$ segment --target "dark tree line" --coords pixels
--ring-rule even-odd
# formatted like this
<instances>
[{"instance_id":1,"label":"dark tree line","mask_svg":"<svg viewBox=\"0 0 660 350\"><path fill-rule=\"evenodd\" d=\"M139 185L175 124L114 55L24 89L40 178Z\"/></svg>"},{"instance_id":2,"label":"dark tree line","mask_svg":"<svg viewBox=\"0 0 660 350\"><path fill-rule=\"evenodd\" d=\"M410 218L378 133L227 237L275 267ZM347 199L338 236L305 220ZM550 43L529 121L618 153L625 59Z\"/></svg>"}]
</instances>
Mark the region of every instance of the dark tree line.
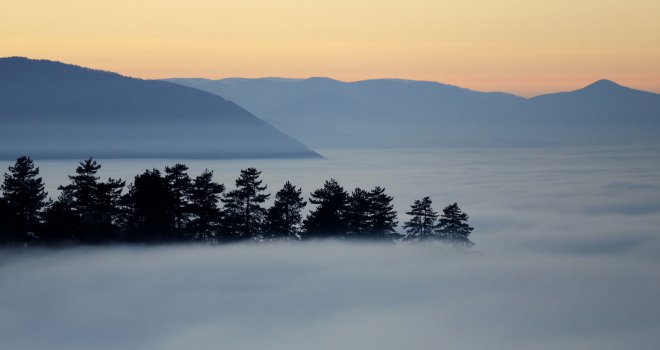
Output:
<instances>
[{"instance_id":1,"label":"dark tree line","mask_svg":"<svg viewBox=\"0 0 660 350\"><path fill-rule=\"evenodd\" d=\"M412 219L404 224L405 236L397 233L397 214L393 207L393 198L385 193L385 189L378 186L370 190L358 188L349 193L334 179L327 180L322 187L310 193L309 203L313 206L305 218L302 211L307 207L301 189L287 181L281 189L275 193L273 204L268 208L264 205L271 195L260 178L261 172L254 168L241 170L232 190L226 191L226 186L213 180L213 171L206 170L196 177L190 177L186 164L176 164L161 171L157 169L148 169L136 176L127 187L125 180L109 178L104 181L97 174L102 166L91 158L80 162L67 185L59 186L60 193L56 200L49 200L37 167L29 157L21 157L5 172L0 201L0 244L19 244L37 240L43 243L73 243L96 244L111 242L129 242L154 243L192 241L218 243L248 239L253 240L292 240L330 238L373 240L419 240L433 238L455 243L470 245L469 235L472 229L467 223L468 216L455 203L445 208L440 219L431 207L431 199L416 200L409 213Z\"/></svg>"},{"instance_id":2,"label":"dark tree line","mask_svg":"<svg viewBox=\"0 0 660 350\"><path fill-rule=\"evenodd\" d=\"M439 217L437 212L433 210L430 197L425 197L421 200L415 200L411 207L411 211L405 213L412 218L403 225L407 233L405 239L411 241L415 241L427 239L437 239L449 243L454 246L459 246L468 247L474 245L469 238L469 236L473 229L467 222L469 216L461 210L456 203L451 204L443 209L443 213Z\"/></svg>"}]
</instances>

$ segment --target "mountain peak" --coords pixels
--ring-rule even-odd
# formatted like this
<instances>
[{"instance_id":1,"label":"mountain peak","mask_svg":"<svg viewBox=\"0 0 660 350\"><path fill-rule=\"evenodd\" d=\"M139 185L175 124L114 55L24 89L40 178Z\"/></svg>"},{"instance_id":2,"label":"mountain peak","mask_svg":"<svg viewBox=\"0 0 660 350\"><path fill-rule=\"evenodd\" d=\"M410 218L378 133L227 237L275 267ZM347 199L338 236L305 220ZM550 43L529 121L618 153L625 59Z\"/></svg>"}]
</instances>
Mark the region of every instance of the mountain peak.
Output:
<instances>
[{"instance_id":1,"label":"mountain peak","mask_svg":"<svg viewBox=\"0 0 660 350\"><path fill-rule=\"evenodd\" d=\"M593 90L598 89L596 90L608 89L619 88L623 88L623 86L611 80L605 79L601 79L585 87L583 90L590 89L588 90Z\"/></svg>"}]
</instances>

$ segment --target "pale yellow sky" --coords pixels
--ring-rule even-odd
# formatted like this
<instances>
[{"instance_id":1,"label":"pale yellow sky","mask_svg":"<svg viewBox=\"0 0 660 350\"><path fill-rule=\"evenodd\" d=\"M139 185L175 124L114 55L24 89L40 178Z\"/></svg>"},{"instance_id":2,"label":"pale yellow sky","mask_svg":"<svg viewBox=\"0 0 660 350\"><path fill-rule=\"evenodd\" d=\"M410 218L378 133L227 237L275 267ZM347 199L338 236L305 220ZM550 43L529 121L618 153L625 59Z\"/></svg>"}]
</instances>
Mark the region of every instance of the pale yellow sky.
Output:
<instances>
[{"instance_id":1,"label":"pale yellow sky","mask_svg":"<svg viewBox=\"0 0 660 350\"><path fill-rule=\"evenodd\" d=\"M0 11L0 56L23 56L58 60L144 78L187 77L258 77L271 76L294 77L325 76L347 81L387 77L440 81L473 89L507 91L527 96L545 92L575 89L604 77L632 87L660 92L660 0L463 0L459 1L429 0L308 0L304 1L210 0L124 0L104 1L82 0L3 1Z\"/></svg>"}]
</instances>

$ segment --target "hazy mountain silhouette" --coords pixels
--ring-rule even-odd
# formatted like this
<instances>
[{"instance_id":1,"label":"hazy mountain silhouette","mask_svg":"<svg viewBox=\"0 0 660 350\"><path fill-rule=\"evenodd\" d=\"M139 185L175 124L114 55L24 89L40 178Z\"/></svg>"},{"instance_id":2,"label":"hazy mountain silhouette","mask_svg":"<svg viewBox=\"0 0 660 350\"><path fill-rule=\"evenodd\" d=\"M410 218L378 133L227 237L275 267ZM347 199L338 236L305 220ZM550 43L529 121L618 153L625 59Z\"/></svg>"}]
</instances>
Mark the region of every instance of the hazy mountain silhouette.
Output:
<instances>
[{"instance_id":1,"label":"hazy mountain silhouette","mask_svg":"<svg viewBox=\"0 0 660 350\"><path fill-rule=\"evenodd\" d=\"M660 95L627 88L607 80L603 80L576 91L540 96L528 99L505 93L485 93L433 82L387 79L370 80L347 83L325 78L295 79L270 78L256 79L234 79L217 80L197 79L168 79L170 81L197 88L220 95L237 103L293 136L313 147L427 147L450 146L531 146L595 144L646 143L660 141Z\"/></svg>"},{"instance_id":2,"label":"hazy mountain silhouette","mask_svg":"<svg viewBox=\"0 0 660 350\"><path fill-rule=\"evenodd\" d=\"M314 157L319 156L299 142L277 130L237 105L216 95L169 82L135 79L112 73L51 61L13 57L0 59L0 158L13 158L25 154L41 158L120 157L216 158L289 157Z\"/></svg>"}]
</instances>

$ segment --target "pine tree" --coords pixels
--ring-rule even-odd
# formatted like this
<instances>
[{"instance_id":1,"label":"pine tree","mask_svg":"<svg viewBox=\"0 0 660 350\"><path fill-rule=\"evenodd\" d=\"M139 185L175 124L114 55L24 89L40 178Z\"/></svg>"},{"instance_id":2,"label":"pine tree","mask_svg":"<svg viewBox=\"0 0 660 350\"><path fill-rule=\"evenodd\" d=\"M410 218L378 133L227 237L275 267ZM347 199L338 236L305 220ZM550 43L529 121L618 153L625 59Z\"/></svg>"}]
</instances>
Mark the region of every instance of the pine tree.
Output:
<instances>
[{"instance_id":1,"label":"pine tree","mask_svg":"<svg viewBox=\"0 0 660 350\"><path fill-rule=\"evenodd\" d=\"M178 163L171 167L165 167L165 179L172 197L174 209L173 209L175 220L175 228L178 230L183 230L186 226L189 220L190 202L190 194L192 187L192 182L190 176L186 173L190 169L185 164Z\"/></svg>"},{"instance_id":2,"label":"pine tree","mask_svg":"<svg viewBox=\"0 0 660 350\"><path fill-rule=\"evenodd\" d=\"M372 212L370 196L368 192L360 188L356 188L349 196L346 217L348 228L348 236L355 238L366 238L370 236L372 232L371 221L371 214Z\"/></svg>"},{"instance_id":3,"label":"pine tree","mask_svg":"<svg viewBox=\"0 0 660 350\"><path fill-rule=\"evenodd\" d=\"M302 190L297 188L288 181L287 181L281 190L276 193L275 197L275 201L272 207L268 209L267 218L267 233L270 239L282 238L287 239L299 239L300 235L302 218L301 213L302 209L306 206L306 202L302 198Z\"/></svg>"},{"instance_id":4,"label":"pine tree","mask_svg":"<svg viewBox=\"0 0 660 350\"><path fill-rule=\"evenodd\" d=\"M61 197L66 198L79 219L83 223L90 223L95 221L94 216L94 212L97 204L98 180L101 178L95 175L101 167L98 163L91 158L81 162L75 171L77 175L68 175L71 183L65 186L59 186L58 189L62 191Z\"/></svg>"},{"instance_id":5,"label":"pine tree","mask_svg":"<svg viewBox=\"0 0 660 350\"><path fill-rule=\"evenodd\" d=\"M100 231L100 234L105 235L104 239L111 239L110 235L115 229L121 219L122 211L122 193L125 186L125 180L109 178L107 182L97 182L96 196L94 205L94 209L96 220L96 229Z\"/></svg>"},{"instance_id":6,"label":"pine tree","mask_svg":"<svg viewBox=\"0 0 660 350\"><path fill-rule=\"evenodd\" d=\"M1 186L3 197L5 215L11 217L4 219L13 224L14 228L22 235L28 232L34 231L41 222L43 214L43 210L47 204L46 200L47 196L42 179L39 175L39 168L35 167L33 161L28 157L23 156L17 159L14 166L8 167L9 173L4 173L4 180Z\"/></svg>"},{"instance_id":7,"label":"pine tree","mask_svg":"<svg viewBox=\"0 0 660 350\"><path fill-rule=\"evenodd\" d=\"M171 241L182 239L181 235L176 235L174 231L175 218L173 210L173 200L166 181L162 176L158 169L147 170L142 174L136 176L133 183L129 186L129 190L123 200L128 210L128 215L127 222L129 229L133 233L132 238L135 240L148 242Z\"/></svg>"},{"instance_id":8,"label":"pine tree","mask_svg":"<svg viewBox=\"0 0 660 350\"><path fill-rule=\"evenodd\" d=\"M473 229L467 222L468 218L468 214L462 212L462 211L458 206L456 202L443 209L443 213L436 228L436 236L440 239L454 245L470 246L474 244L469 240L469 236Z\"/></svg>"},{"instance_id":9,"label":"pine tree","mask_svg":"<svg viewBox=\"0 0 660 350\"><path fill-rule=\"evenodd\" d=\"M415 200L411 207L411 211L405 213L411 216L411 220L404 223L404 227L407 233L406 239L415 241L416 240L432 238L433 232L438 214L431 208L432 202L430 197L425 197L421 200Z\"/></svg>"},{"instance_id":10,"label":"pine tree","mask_svg":"<svg viewBox=\"0 0 660 350\"><path fill-rule=\"evenodd\" d=\"M190 210L193 217L191 223L195 233L194 239L202 241L210 241L211 237L217 231L221 218L221 213L218 205L221 195L225 189L225 185L213 182L213 172L205 168L205 171L194 179L190 193Z\"/></svg>"},{"instance_id":11,"label":"pine tree","mask_svg":"<svg viewBox=\"0 0 660 350\"><path fill-rule=\"evenodd\" d=\"M259 178L261 172L251 167L247 169L241 170L239 178L237 178L235 183L236 189L231 191L222 199L226 216L225 225L231 235L240 238L247 238L260 239L263 229L266 210L262 205L271 195L262 193L267 189L267 185L261 186L262 182Z\"/></svg>"},{"instance_id":12,"label":"pine tree","mask_svg":"<svg viewBox=\"0 0 660 350\"><path fill-rule=\"evenodd\" d=\"M68 230L73 233L74 237L89 243L96 243L102 240L110 239L110 233L116 230L116 224L121 213L120 203L125 182L120 179L110 179L106 182L101 182L97 172L102 166L91 158L79 163L75 171L76 175L69 175L70 185L57 187L62 191L58 199L53 205L57 209L49 214L49 225L51 229L55 228ZM56 212L72 219L65 228L55 214Z\"/></svg>"},{"instance_id":13,"label":"pine tree","mask_svg":"<svg viewBox=\"0 0 660 350\"><path fill-rule=\"evenodd\" d=\"M348 226L346 220L346 215L348 204L348 194L338 183L334 178L326 181L323 187L311 193L310 203L316 205L316 208L310 212L304 222L304 238L322 238L344 236L348 231Z\"/></svg>"},{"instance_id":14,"label":"pine tree","mask_svg":"<svg viewBox=\"0 0 660 350\"><path fill-rule=\"evenodd\" d=\"M47 209L45 214L48 239L53 242L66 241L79 239L80 233L82 230L80 220L73 208L73 200L70 192L62 192L59 196Z\"/></svg>"},{"instance_id":15,"label":"pine tree","mask_svg":"<svg viewBox=\"0 0 660 350\"><path fill-rule=\"evenodd\" d=\"M392 203L393 199L392 197L385 194L385 189L377 185L369 194L370 208L370 224L371 236L375 238L386 238L396 234L395 228L398 224L397 219L397 214Z\"/></svg>"}]
</instances>

